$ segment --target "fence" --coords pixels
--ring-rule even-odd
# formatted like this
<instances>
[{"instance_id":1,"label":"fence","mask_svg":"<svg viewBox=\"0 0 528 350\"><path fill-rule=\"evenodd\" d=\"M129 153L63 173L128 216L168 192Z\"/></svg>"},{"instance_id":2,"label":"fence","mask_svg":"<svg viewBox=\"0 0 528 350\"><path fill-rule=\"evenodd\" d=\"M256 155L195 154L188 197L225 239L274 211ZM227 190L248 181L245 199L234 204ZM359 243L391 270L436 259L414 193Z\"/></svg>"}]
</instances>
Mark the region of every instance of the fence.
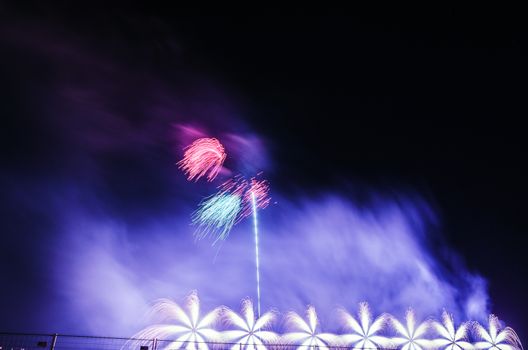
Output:
<instances>
[{"instance_id":1,"label":"fence","mask_svg":"<svg viewBox=\"0 0 528 350\"><path fill-rule=\"evenodd\" d=\"M177 349L198 350L247 350L251 347L245 347L237 343L215 342L207 342L203 343L158 339L146 339L107 337L46 334L0 333L0 350L173 350ZM287 344L273 344L265 348L272 350L295 350L299 348L299 345ZM352 348L346 347L327 346L331 350L349 350ZM305 346L303 350L318 350L317 346Z\"/></svg>"}]
</instances>

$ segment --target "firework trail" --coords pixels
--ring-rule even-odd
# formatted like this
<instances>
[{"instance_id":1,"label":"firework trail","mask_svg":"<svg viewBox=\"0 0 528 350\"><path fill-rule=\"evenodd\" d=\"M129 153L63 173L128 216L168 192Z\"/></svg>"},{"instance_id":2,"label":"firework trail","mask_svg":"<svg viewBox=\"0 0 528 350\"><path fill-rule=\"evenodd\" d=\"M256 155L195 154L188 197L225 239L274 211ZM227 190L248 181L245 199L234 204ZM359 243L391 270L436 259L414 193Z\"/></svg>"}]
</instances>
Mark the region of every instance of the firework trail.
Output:
<instances>
[{"instance_id":1,"label":"firework trail","mask_svg":"<svg viewBox=\"0 0 528 350\"><path fill-rule=\"evenodd\" d=\"M213 328L214 323L218 320L221 309L217 308L200 318L200 301L195 291L187 297L187 313L176 303L168 299L161 299L157 301L150 311L150 316L162 323L148 327L133 336L134 339L144 340L151 339L174 339L163 348L167 349L204 350L209 350L207 342L212 342L220 339L220 333ZM138 344L127 344L132 348Z\"/></svg>"},{"instance_id":2,"label":"firework trail","mask_svg":"<svg viewBox=\"0 0 528 350\"><path fill-rule=\"evenodd\" d=\"M185 148L184 158L177 163L178 167L184 171L189 181L195 180L196 181L206 175L208 181L213 181L218 174L226 158L226 154L223 145L215 138L201 138L194 141L192 144Z\"/></svg>"},{"instance_id":3,"label":"firework trail","mask_svg":"<svg viewBox=\"0 0 528 350\"><path fill-rule=\"evenodd\" d=\"M254 312L253 304L249 298L242 301L242 311L240 316L231 310L227 309L224 316L228 324L236 326L238 330L230 330L223 332L223 337L229 342L236 342L232 347L241 350L266 350L266 343L275 343L279 338L277 334L266 329L270 327L273 320L274 320L275 314L271 312L267 312L260 317L256 318Z\"/></svg>"},{"instance_id":4,"label":"firework trail","mask_svg":"<svg viewBox=\"0 0 528 350\"><path fill-rule=\"evenodd\" d=\"M220 192L215 195L204 200L199 204L199 208L192 214L192 220L193 224L199 226L195 233L196 239L202 239L210 235L214 237L213 245L219 241L226 239L230 231L234 225L242 207L242 199L237 195L224 192Z\"/></svg>"},{"instance_id":5,"label":"firework trail","mask_svg":"<svg viewBox=\"0 0 528 350\"><path fill-rule=\"evenodd\" d=\"M249 181L238 175L222 184L220 187L222 191L230 192L242 198L242 206L236 221L238 222L251 215L253 216L253 227L255 246L256 283L257 287L257 311L259 318L261 314L260 276L259 242L258 217L257 210L266 208L270 204L269 190L269 186L266 180L258 180L252 177Z\"/></svg>"},{"instance_id":6,"label":"firework trail","mask_svg":"<svg viewBox=\"0 0 528 350\"><path fill-rule=\"evenodd\" d=\"M318 323L318 319L314 306L309 306L306 313L307 320L305 320L295 312L290 312L287 317L287 323L294 328L297 332L291 332L284 335L282 339L287 343L300 344L297 349L304 350L312 348L318 348L322 350L329 350L328 346L334 344L338 344L339 342L338 336L328 333L317 333Z\"/></svg>"},{"instance_id":7,"label":"firework trail","mask_svg":"<svg viewBox=\"0 0 528 350\"><path fill-rule=\"evenodd\" d=\"M192 218L193 224L198 225L198 229L195 233L196 239L202 239L209 235L214 236L214 240L213 245L220 240L225 240L228 236L230 231L234 225L250 215L253 215L253 229L255 245L255 254L257 297L257 313L260 318L261 313L260 270L258 217L257 210L266 208L270 204L269 190L269 186L266 180L258 180L254 177L248 180L238 175L219 186L220 191L215 195L205 200L199 205L199 209L194 213Z\"/></svg>"},{"instance_id":8,"label":"firework trail","mask_svg":"<svg viewBox=\"0 0 528 350\"><path fill-rule=\"evenodd\" d=\"M223 183L219 188L221 193L231 193L238 196L242 199L242 207L237 218L237 223L245 218L250 216L254 213L253 208L253 202L257 209L264 209L270 204L269 189L269 183L265 180L258 180L254 177L248 180L241 176L237 175Z\"/></svg>"},{"instance_id":9,"label":"firework trail","mask_svg":"<svg viewBox=\"0 0 528 350\"><path fill-rule=\"evenodd\" d=\"M257 307L258 315L260 318L261 312L261 306L260 283L260 273L259 250L259 242L258 225L257 210L256 201L256 197L254 193L251 193L251 199L253 215L253 228L254 232L255 250L256 275L257 295Z\"/></svg>"},{"instance_id":10,"label":"firework trail","mask_svg":"<svg viewBox=\"0 0 528 350\"><path fill-rule=\"evenodd\" d=\"M457 328L455 328L453 316L444 311L442 315L442 323L434 321L433 326L441 338L434 339L432 342L434 348L446 350L470 350L474 347L467 340L468 323L463 323Z\"/></svg>"},{"instance_id":11,"label":"firework trail","mask_svg":"<svg viewBox=\"0 0 528 350\"><path fill-rule=\"evenodd\" d=\"M401 347L400 350L422 350L430 347L430 341L422 338L429 327L429 322L424 322L417 326L416 325L414 311L410 308L406 314L406 327L395 318L393 316L391 320L395 330L402 336L392 338L391 342Z\"/></svg>"},{"instance_id":12,"label":"firework trail","mask_svg":"<svg viewBox=\"0 0 528 350\"><path fill-rule=\"evenodd\" d=\"M257 209L264 209L269 205L270 199L268 195L269 190L269 186L265 180L257 180L253 177L249 182L244 185L243 188L247 189L243 195L243 206L239 216L239 220L250 215L251 212L253 216L253 225L255 248L256 281L257 291L257 309L258 315L260 318L261 312L260 274L259 243L258 217L257 213ZM238 191L242 187L238 185L237 189Z\"/></svg>"},{"instance_id":13,"label":"firework trail","mask_svg":"<svg viewBox=\"0 0 528 350\"><path fill-rule=\"evenodd\" d=\"M120 350L138 349L141 345L167 350L209 350L211 346L216 349L247 350L267 350L268 348L308 350L312 349L329 350L333 347L343 349L364 350L387 349L410 350L523 350L520 339L511 327L502 328L497 317L490 314L488 330L476 322L465 322L455 327L453 316L444 311L440 322L430 319L420 324L416 323L413 310L409 309L403 321L399 321L392 315L385 313L374 319L367 303L360 303L357 318L343 309L338 310L344 325L345 334L321 333L319 321L314 306L308 306L305 319L294 312L287 313L284 322L289 332L281 336L271 330L278 313L269 311L260 317L256 316L253 302L248 298L242 300L242 310L239 314L224 306L218 307L201 318L200 311L200 302L195 291L188 295L184 308L169 299L160 299L151 308L148 315L155 324L136 333ZM393 329L384 326L391 322ZM391 337L394 331L399 334L395 337ZM223 331L215 330L217 324ZM469 342L472 334L473 343Z\"/></svg>"},{"instance_id":14,"label":"firework trail","mask_svg":"<svg viewBox=\"0 0 528 350\"><path fill-rule=\"evenodd\" d=\"M345 324L346 328L352 331L352 333L342 335L341 338L344 343L348 346L352 345L354 349L376 349L388 346L390 342L388 338L382 336L376 335L383 327L388 318L386 314L381 315L373 321L370 309L367 303L359 303L358 320L357 320L350 314L344 310L340 310Z\"/></svg>"}]
</instances>

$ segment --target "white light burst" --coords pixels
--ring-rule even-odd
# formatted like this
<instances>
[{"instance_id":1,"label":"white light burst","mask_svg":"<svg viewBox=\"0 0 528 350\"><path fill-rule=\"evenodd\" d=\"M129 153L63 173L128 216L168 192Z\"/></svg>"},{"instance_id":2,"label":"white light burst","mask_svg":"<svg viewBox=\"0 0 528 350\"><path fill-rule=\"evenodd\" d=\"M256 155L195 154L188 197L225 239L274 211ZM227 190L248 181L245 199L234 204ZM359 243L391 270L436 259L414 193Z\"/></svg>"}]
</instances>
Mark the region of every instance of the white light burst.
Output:
<instances>
[{"instance_id":1,"label":"white light burst","mask_svg":"<svg viewBox=\"0 0 528 350\"><path fill-rule=\"evenodd\" d=\"M509 350L522 349L522 346L516 334L511 328L507 327L500 331L500 323L497 317L493 315L489 315L489 327L487 331L484 327L477 323L475 325L475 329L481 341L475 343L475 349Z\"/></svg>"},{"instance_id":2,"label":"white light burst","mask_svg":"<svg viewBox=\"0 0 528 350\"><path fill-rule=\"evenodd\" d=\"M297 331L285 334L281 339L287 343L299 345L297 349L317 348L321 350L328 350L328 345L337 344L339 340L339 337L333 334L327 333L317 333L318 323L318 319L314 306L309 306L306 313L307 320L305 320L295 312L290 312L287 317L287 323Z\"/></svg>"},{"instance_id":3,"label":"white light burst","mask_svg":"<svg viewBox=\"0 0 528 350\"><path fill-rule=\"evenodd\" d=\"M343 319L347 330L350 330L354 333L343 334L341 338L344 344L348 346L352 345L354 350L365 349L375 349L388 346L390 340L385 337L377 335L377 334L383 327L387 319L387 315L381 315L373 321L370 309L367 303L359 303L358 320L357 320L350 314L344 310L340 310Z\"/></svg>"},{"instance_id":4,"label":"white light burst","mask_svg":"<svg viewBox=\"0 0 528 350\"><path fill-rule=\"evenodd\" d=\"M429 326L428 322L424 322L416 327L415 315L413 310L409 309L406 314L406 327L395 318L393 316L391 320L394 327L401 337L395 337L391 339L391 342L396 345L401 346L401 350L422 350L431 346L430 341L422 338Z\"/></svg>"},{"instance_id":5,"label":"white light burst","mask_svg":"<svg viewBox=\"0 0 528 350\"><path fill-rule=\"evenodd\" d=\"M271 350L374 350L378 349L395 350L524 350L521 342L515 331L509 327L502 327L498 318L493 315L489 316L487 328L474 321L463 322L457 326L453 315L444 310L440 320L429 319L421 323L416 322L414 310L408 309L404 320L399 320L387 313L374 318L368 304L364 302L359 304L357 315L352 314L343 309L338 310L344 332L341 334L323 333L314 306L308 306L305 317L290 311L280 323L279 329L286 329L287 333L282 335L277 333L272 328L279 314L275 312L267 312L259 316L258 309L249 298L242 300L241 312L237 313L225 306L218 307L202 316L200 312L200 301L196 292L190 292L183 307L168 299L160 299L153 305L148 314L153 324L137 333L125 343L121 350L136 350L141 346L162 350Z\"/></svg>"},{"instance_id":6,"label":"white light burst","mask_svg":"<svg viewBox=\"0 0 528 350\"><path fill-rule=\"evenodd\" d=\"M444 350L469 350L473 349L473 345L465 340L467 340L468 323L462 323L456 330L455 328L453 316L444 311L442 315L442 323L438 322L433 323L434 328L441 337L433 340L432 343L435 348L440 348Z\"/></svg>"},{"instance_id":7,"label":"white light burst","mask_svg":"<svg viewBox=\"0 0 528 350\"><path fill-rule=\"evenodd\" d=\"M160 299L152 308L150 312L153 317L157 319L160 323L149 327L136 334L133 338L140 339L171 339L166 346L160 343L158 346L167 349L208 350L207 342L211 342L218 341L220 333L212 328L219 316L220 308L217 308L200 318L200 302L196 293L192 292L187 298L187 313L178 305L174 302L168 299Z\"/></svg>"},{"instance_id":8,"label":"white light burst","mask_svg":"<svg viewBox=\"0 0 528 350\"><path fill-rule=\"evenodd\" d=\"M249 298L242 301L242 311L240 315L227 308L225 314L226 321L230 324L236 326L238 330L227 330L222 333L225 340L231 343L234 342L232 349L249 350L266 350L265 344L276 342L279 336L275 333L267 330L270 326L275 316L271 311L264 314L256 320L253 304Z\"/></svg>"}]
</instances>

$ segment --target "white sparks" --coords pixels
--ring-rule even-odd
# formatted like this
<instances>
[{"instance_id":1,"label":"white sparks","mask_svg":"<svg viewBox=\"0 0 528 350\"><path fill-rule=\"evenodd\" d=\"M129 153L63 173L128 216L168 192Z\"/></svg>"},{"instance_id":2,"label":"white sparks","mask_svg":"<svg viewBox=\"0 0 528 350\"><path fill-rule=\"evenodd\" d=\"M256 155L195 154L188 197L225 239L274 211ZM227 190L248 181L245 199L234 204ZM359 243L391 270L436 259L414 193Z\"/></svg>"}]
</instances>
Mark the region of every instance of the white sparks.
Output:
<instances>
[{"instance_id":1,"label":"white sparks","mask_svg":"<svg viewBox=\"0 0 528 350\"><path fill-rule=\"evenodd\" d=\"M253 304L250 299L245 299L242 304L242 311L240 315L229 309L226 310L225 316L228 323L237 327L237 330L228 330L222 333L227 342L234 342L232 350L266 350L266 344L273 343L279 339L276 333L267 330L274 319L274 314L271 312L267 312L260 317L256 318L254 313Z\"/></svg>"},{"instance_id":2,"label":"white sparks","mask_svg":"<svg viewBox=\"0 0 528 350\"><path fill-rule=\"evenodd\" d=\"M476 342L474 345L476 349L495 350L511 350L522 349L522 346L517 336L510 327L500 330L500 323L497 317L493 315L489 315L489 326L487 330L481 325L477 323L475 325L476 332L480 338L480 341Z\"/></svg>"},{"instance_id":3,"label":"white sparks","mask_svg":"<svg viewBox=\"0 0 528 350\"><path fill-rule=\"evenodd\" d=\"M388 346L389 342L388 338L376 334L382 329L387 319L387 315L381 315L373 321L370 309L367 303L359 303L358 320L357 320L350 314L344 310L340 310L345 324L346 329L353 332L342 335L341 338L344 344L348 346L352 345L354 350L365 349L375 349Z\"/></svg>"},{"instance_id":4,"label":"white sparks","mask_svg":"<svg viewBox=\"0 0 528 350\"><path fill-rule=\"evenodd\" d=\"M305 320L295 312L290 312L287 317L287 323L296 331L285 334L282 338L286 343L293 343L297 345L297 349L301 350L308 349L311 347L316 347L322 350L329 350L328 346L339 342L339 337L333 334L327 333L318 333L318 319L314 306L309 306L306 313L307 320Z\"/></svg>"},{"instance_id":5,"label":"white sparks","mask_svg":"<svg viewBox=\"0 0 528 350\"><path fill-rule=\"evenodd\" d=\"M422 350L431 346L430 341L422 338L428 328L428 322L424 322L416 327L415 315L413 310L409 309L406 314L406 327L394 317L390 318L395 329L400 335L400 337L395 337L390 340L396 345L401 346L400 350Z\"/></svg>"},{"instance_id":6,"label":"white sparks","mask_svg":"<svg viewBox=\"0 0 528 350\"><path fill-rule=\"evenodd\" d=\"M171 340L165 343L160 343L159 346L168 349L205 350L209 350L207 342L212 342L220 340L220 333L212 328L218 318L220 309L218 308L206 314L204 317L200 318L200 303L197 294L194 292L187 297L187 314L181 307L171 300L165 299L161 299L155 304L151 310L151 314L161 323L149 327L136 334L133 338L144 339L158 339Z\"/></svg>"},{"instance_id":7,"label":"white sparks","mask_svg":"<svg viewBox=\"0 0 528 350\"><path fill-rule=\"evenodd\" d=\"M433 326L440 337L432 340L432 343L435 348L439 348L443 350L469 350L473 349L473 345L467 341L468 323L463 323L457 328L455 328L453 316L444 311L442 315L442 323L434 321Z\"/></svg>"}]
</instances>

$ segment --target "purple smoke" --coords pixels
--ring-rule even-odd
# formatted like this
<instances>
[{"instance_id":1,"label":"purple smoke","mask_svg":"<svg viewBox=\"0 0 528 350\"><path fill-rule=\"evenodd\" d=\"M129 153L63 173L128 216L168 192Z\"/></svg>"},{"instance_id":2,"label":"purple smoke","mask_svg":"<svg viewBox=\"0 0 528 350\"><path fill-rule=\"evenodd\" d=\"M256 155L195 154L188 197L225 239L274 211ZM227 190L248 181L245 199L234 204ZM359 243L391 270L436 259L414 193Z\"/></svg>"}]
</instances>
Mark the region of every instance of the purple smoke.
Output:
<instances>
[{"instance_id":1,"label":"purple smoke","mask_svg":"<svg viewBox=\"0 0 528 350\"><path fill-rule=\"evenodd\" d=\"M421 317L438 316L444 307L462 319L474 318L481 319L487 316L487 293L480 277L469 273L463 266L450 266L452 273L448 273L426 247L428 233L425 228L431 221L429 209L420 201L389 199L376 199L370 206L361 208L335 194L315 199L304 199L295 204L282 201L261 213L262 300L264 309L275 308L282 312L293 310L302 312L307 304L315 305L326 327L335 327L333 314L338 305L354 309L359 301L368 301L377 313L388 312L400 315L409 307L415 308ZM206 309L225 304L236 309L242 298L255 296L254 257L250 221L240 223L220 249L211 247L209 242L194 243L188 217L189 208L174 208L181 216L162 215L155 221L129 227L111 219L70 216L63 230L67 239L55 264L62 296L71 315L84 315L76 330L98 334L132 335L146 321L142 316L155 298L170 297L180 301L190 290L197 290Z\"/></svg>"},{"instance_id":2,"label":"purple smoke","mask_svg":"<svg viewBox=\"0 0 528 350\"><path fill-rule=\"evenodd\" d=\"M212 193L214 185L188 184L175 165L183 146L192 133L208 133L225 141L228 155L224 177L236 172L270 171L270 161L265 150L270 145L243 123L244 116L222 92L203 79L197 79L179 57L172 59L172 85L164 75L143 71L136 66L122 67L95 53L97 49L68 44L40 29L10 32L3 39L13 53L37 58L48 74L35 83L34 94L40 97L35 104L34 123L42 140L34 141L37 149L21 162L29 165L7 167L0 174L6 185L2 194L10 205L9 226L6 230L6 251L27 251L27 256L7 256L8 263L19 266L8 280L17 285L1 302L5 317L0 321L5 330L18 329L30 331L129 336L144 326L144 313L155 298L166 297L181 301L189 291L197 289L205 310L223 304L237 309L242 298L255 295L253 238L250 219L240 223L219 250L208 242L194 242L189 216L201 198ZM399 315L410 305L422 316L438 315L444 307L461 318L484 318L487 312L487 292L484 280L466 269L457 259L446 259L431 242L438 242L433 231L440 229L432 212L423 201L409 198L379 196L362 205L335 193L299 198L283 197L272 188L272 196L277 202L261 213L262 309L276 308L282 312L293 310L301 313L308 303L315 305L325 327L334 327L332 314L338 305L354 310L358 301L368 301L376 313L389 312ZM39 276L21 279L27 271Z\"/></svg>"}]
</instances>

